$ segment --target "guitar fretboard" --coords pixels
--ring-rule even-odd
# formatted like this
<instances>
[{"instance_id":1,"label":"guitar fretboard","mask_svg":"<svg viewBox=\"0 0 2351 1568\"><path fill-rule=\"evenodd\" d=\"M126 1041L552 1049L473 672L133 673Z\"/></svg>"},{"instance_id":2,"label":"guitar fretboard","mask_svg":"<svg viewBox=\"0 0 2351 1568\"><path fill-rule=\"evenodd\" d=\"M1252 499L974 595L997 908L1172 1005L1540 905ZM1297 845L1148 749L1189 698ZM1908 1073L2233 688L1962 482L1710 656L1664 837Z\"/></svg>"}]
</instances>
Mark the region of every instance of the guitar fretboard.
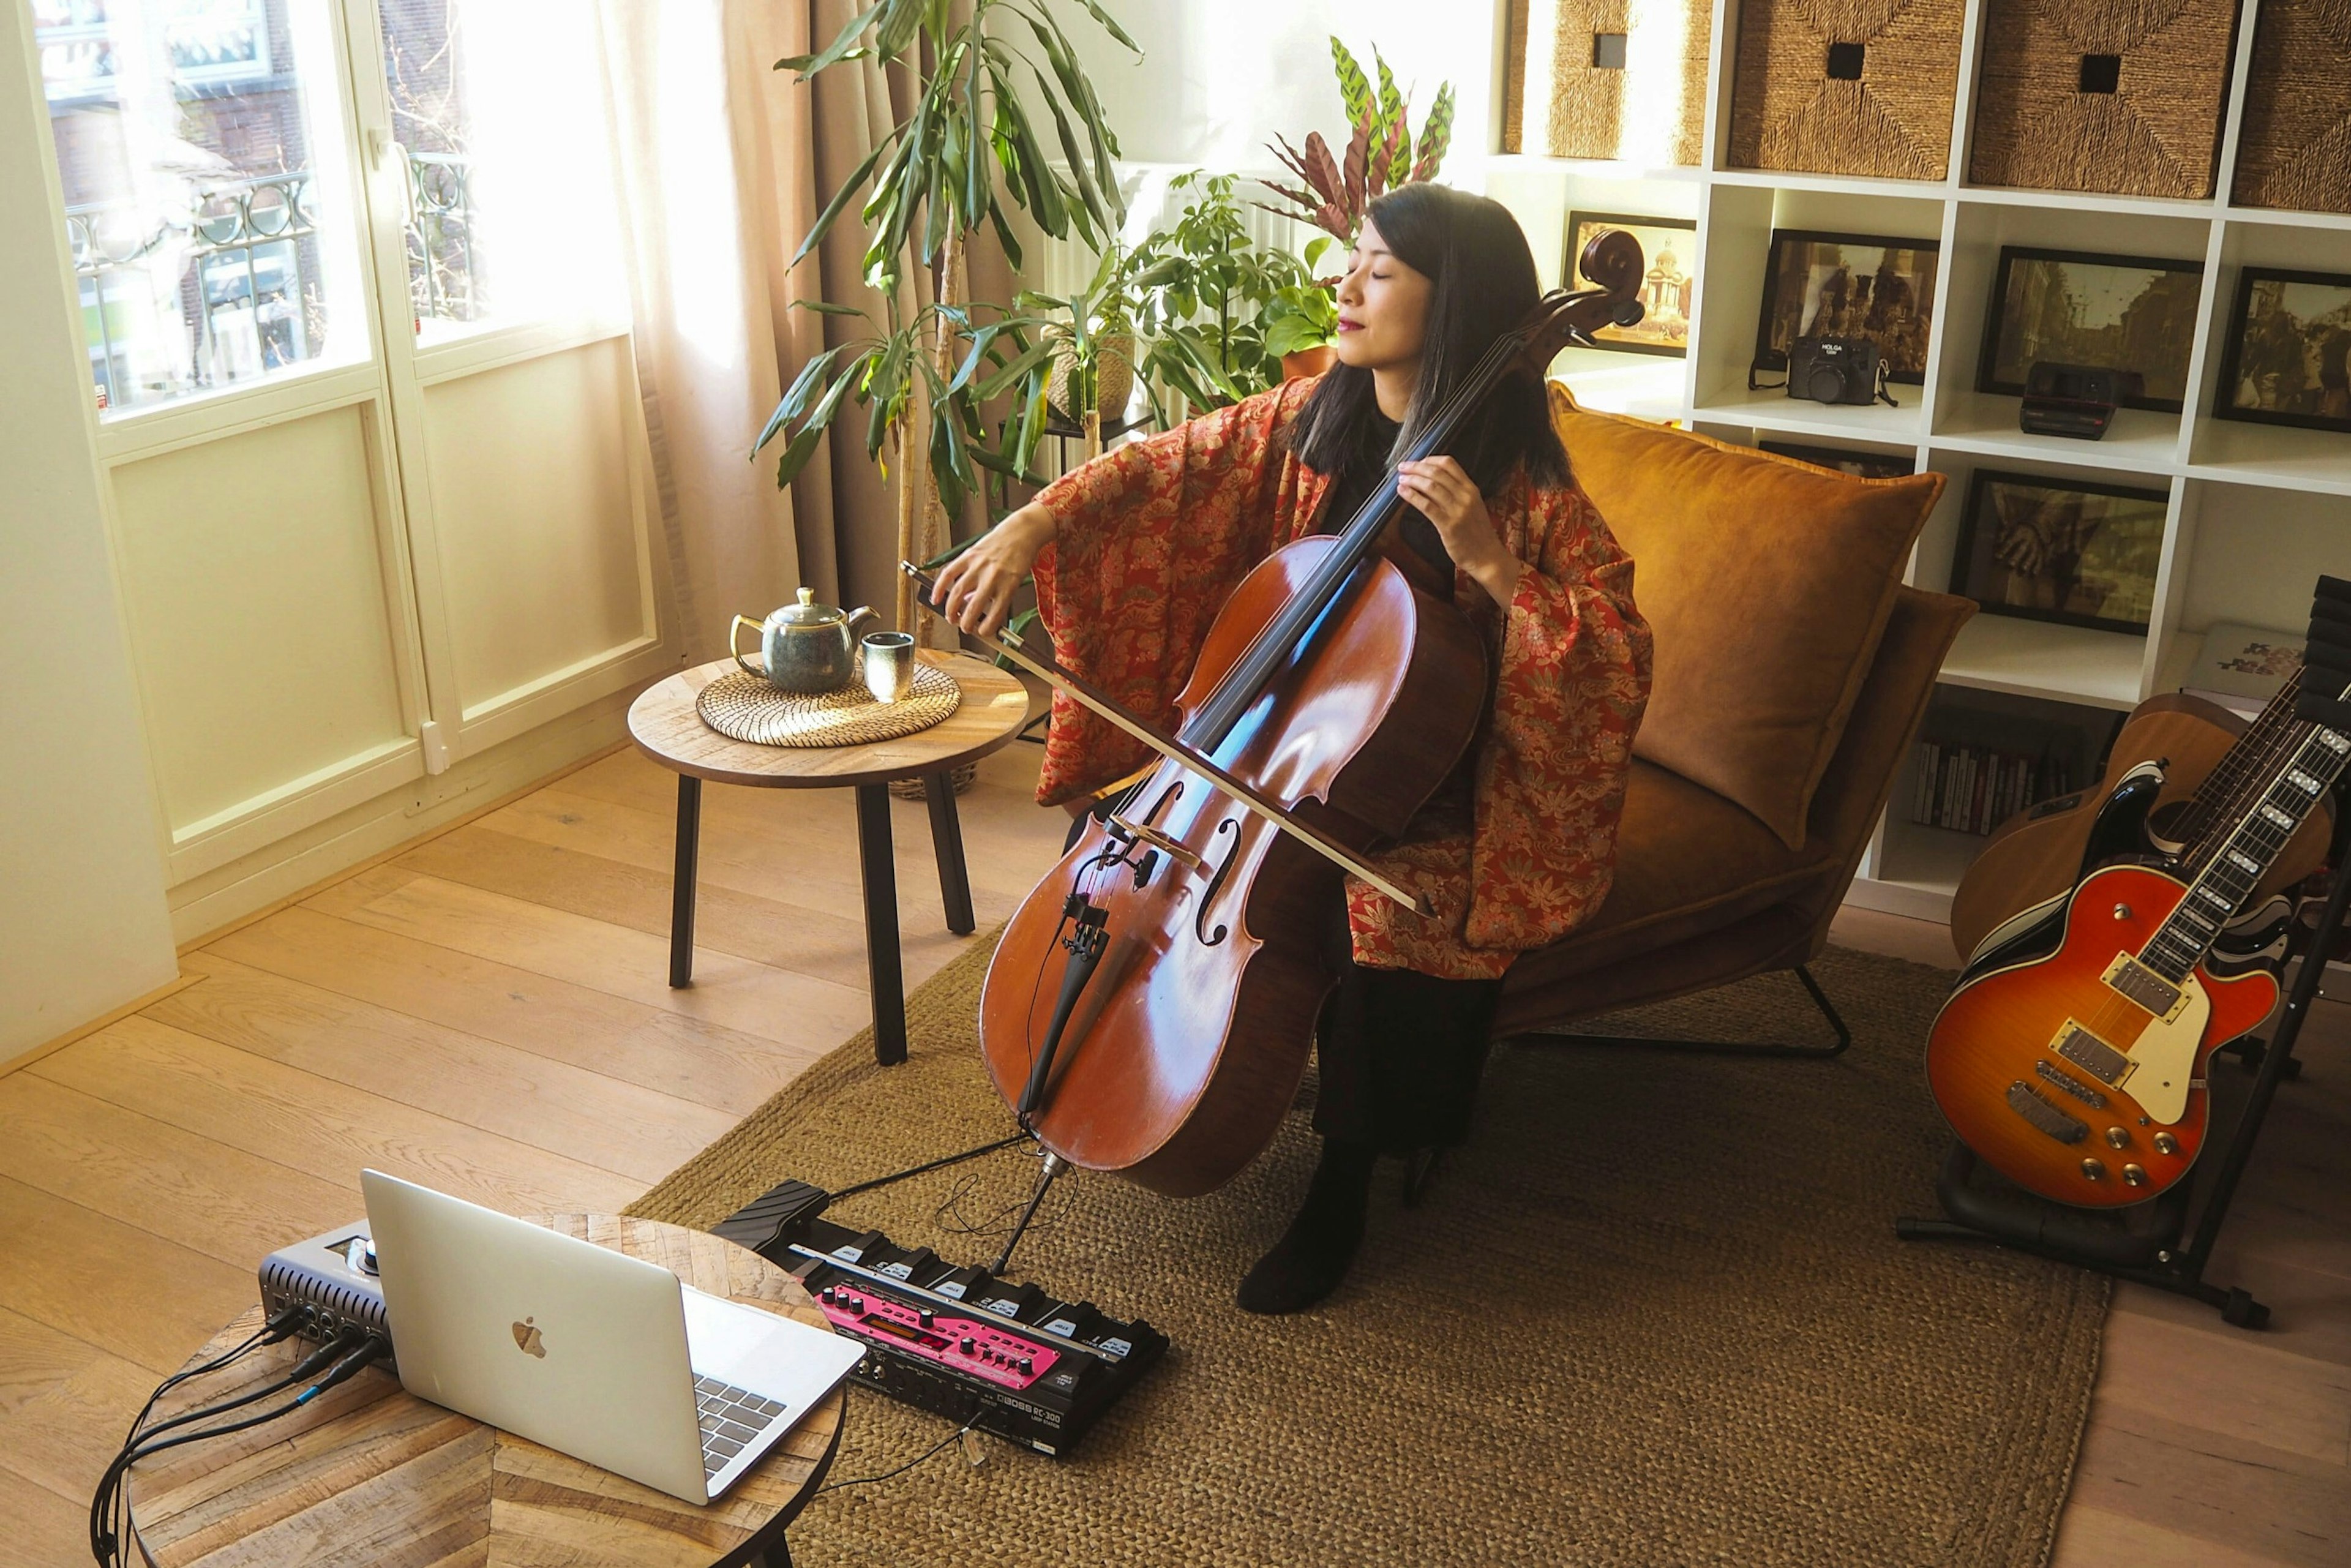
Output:
<instances>
[{"instance_id":1,"label":"guitar fretboard","mask_svg":"<svg viewBox=\"0 0 2351 1568\"><path fill-rule=\"evenodd\" d=\"M2210 856L2177 908L2139 956L2142 964L2176 986L2184 982L2226 925L2239 915L2264 874L2314 807L2339 776L2351 754L2351 739L2325 726L2303 723L2284 762L2271 771L2266 788L2244 802L2239 821Z\"/></svg>"},{"instance_id":2,"label":"guitar fretboard","mask_svg":"<svg viewBox=\"0 0 2351 1568\"><path fill-rule=\"evenodd\" d=\"M2245 809L2244 796L2252 789L2283 750L2296 725L2294 712L2303 683L2304 670L2298 666L2194 793L2191 805L2178 827L2178 838L2183 845L2186 864L2199 866L2210 852L2210 836L2233 825Z\"/></svg>"}]
</instances>

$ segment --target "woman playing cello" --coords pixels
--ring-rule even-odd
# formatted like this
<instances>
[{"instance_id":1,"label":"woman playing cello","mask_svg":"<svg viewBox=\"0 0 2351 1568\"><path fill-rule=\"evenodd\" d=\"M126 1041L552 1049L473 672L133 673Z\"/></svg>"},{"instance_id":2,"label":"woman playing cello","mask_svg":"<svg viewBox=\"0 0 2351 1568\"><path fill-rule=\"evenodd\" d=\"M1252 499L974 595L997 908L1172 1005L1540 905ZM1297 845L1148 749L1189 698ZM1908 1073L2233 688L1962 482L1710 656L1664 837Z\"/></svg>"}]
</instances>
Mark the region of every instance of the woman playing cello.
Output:
<instances>
[{"instance_id":1,"label":"woman playing cello","mask_svg":"<svg viewBox=\"0 0 2351 1568\"><path fill-rule=\"evenodd\" d=\"M1633 601L1633 565L1573 479L1538 380L1521 373L1494 391L1452 455L1402 465L1398 486L1409 507L1391 528L1391 558L1424 588L1460 608L1485 640L1494 677L1487 690L1462 693L1485 716L1470 751L1377 867L1424 893L1435 914L1424 917L1351 881L1329 910L1329 964L1338 981L1317 1030L1321 1160L1295 1220L1239 1284L1238 1304L1265 1313L1303 1310L1336 1288L1360 1244L1375 1158L1457 1145L1465 1137L1503 975L1517 954L1554 942L1594 912L1608 891L1633 737L1647 697L1651 638ZM1165 723L1218 607L1249 569L1290 539L1342 528L1487 347L1533 310L1541 291L1523 234L1500 204L1436 184L1412 184L1374 202L1338 290L1338 366L1114 451L1055 482L940 572L935 602L963 630L990 635L1004 623L1015 589L1031 572L1058 660L1136 712ZM1057 695L1039 795L1049 805L1084 798L1151 760L1146 748L1088 710Z\"/></svg>"}]
</instances>

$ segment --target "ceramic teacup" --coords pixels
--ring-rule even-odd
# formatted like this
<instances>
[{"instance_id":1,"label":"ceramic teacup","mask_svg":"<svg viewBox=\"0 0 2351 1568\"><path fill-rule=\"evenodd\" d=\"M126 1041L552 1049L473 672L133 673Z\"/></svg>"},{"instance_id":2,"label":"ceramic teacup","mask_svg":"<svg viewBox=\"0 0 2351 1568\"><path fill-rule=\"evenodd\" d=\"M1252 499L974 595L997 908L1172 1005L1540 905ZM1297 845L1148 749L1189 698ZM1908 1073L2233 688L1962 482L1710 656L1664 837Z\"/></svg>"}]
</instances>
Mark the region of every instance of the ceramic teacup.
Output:
<instances>
[{"instance_id":1,"label":"ceramic teacup","mask_svg":"<svg viewBox=\"0 0 2351 1568\"><path fill-rule=\"evenodd\" d=\"M874 700L886 703L903 700L910 694L914 681L915 664L914 640L910 633L896 632L869 632L862 642L863 680Z\"/></svg>"}]
</instances>

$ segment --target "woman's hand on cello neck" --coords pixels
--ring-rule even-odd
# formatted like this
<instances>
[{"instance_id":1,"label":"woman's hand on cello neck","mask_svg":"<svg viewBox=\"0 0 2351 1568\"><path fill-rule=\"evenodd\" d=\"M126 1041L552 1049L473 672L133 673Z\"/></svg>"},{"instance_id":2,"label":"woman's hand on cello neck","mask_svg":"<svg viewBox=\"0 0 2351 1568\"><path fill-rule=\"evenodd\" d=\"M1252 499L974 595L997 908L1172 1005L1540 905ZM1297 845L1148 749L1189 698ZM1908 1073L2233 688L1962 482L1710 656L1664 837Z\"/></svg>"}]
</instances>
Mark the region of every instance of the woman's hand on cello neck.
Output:
<instances>
[{"instance_id":1,"label":"woman's hand on cello neck","mask_svg":"<svg viewBox=\"0 0 2351 1568\"><path fill-rule=\"evenodd\" d=\"M1056 523L1050 510L1033 503L1015 511L937 572L935 607L960 631L991 638L1006 624L1016 591L1030 574L1039 554L1056 538Z\"/></svg>"},{"instance_id":2,"label":"woman's hand on cello neck","mask_svg":"<svg viewBox=\"0 0 2351 1568\"><path fill-rule=\"evenodd\" d=\"M1397 489L1405 500L1418 509L1437 529L1449 556L1499 606L1510 606L1524 566L1512 555L1498 533L1478 486L1452 456L1438 456L1425 460L1404 462L1397 466Z\"/></svg>"}]
</instances>

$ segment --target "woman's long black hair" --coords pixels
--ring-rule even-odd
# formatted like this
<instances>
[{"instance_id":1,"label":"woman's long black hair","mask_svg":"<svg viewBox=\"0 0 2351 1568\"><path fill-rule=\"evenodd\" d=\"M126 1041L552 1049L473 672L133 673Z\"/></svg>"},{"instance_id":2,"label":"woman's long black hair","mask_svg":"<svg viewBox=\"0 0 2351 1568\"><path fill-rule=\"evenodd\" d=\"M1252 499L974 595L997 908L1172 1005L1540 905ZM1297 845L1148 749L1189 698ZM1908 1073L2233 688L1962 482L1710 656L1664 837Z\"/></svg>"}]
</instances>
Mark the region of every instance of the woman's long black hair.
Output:
<instances>
[{"instance_id":1,"label":"woman's long black hair","mask_svg":"<svg viewBox=\"0 0 2351 1568\"><path fill-rule=\"evenodd\" d=\"M1535 267L1524 234L1509 210L1491 199L1423 182L1395 189L1373 202L1367 214L1389 252L1433 281L1418 376L1395 453L1373 451L1376 402L1372 371L1341 363L1328 371L1290 432L1292 452L1305 465L1324 474L1343 474L1359 460L1384 465L1412 443L1421 426L1447 400L1497 337L1520 324L1541 298ZM1521 462L1537 486L1561 486L1570 482L1569 461L1551 420L1541 378L1520 369L1506 377L1457 435L1449 451L1484 494L1491 497Z\"/></svg>"}]
</instances>

